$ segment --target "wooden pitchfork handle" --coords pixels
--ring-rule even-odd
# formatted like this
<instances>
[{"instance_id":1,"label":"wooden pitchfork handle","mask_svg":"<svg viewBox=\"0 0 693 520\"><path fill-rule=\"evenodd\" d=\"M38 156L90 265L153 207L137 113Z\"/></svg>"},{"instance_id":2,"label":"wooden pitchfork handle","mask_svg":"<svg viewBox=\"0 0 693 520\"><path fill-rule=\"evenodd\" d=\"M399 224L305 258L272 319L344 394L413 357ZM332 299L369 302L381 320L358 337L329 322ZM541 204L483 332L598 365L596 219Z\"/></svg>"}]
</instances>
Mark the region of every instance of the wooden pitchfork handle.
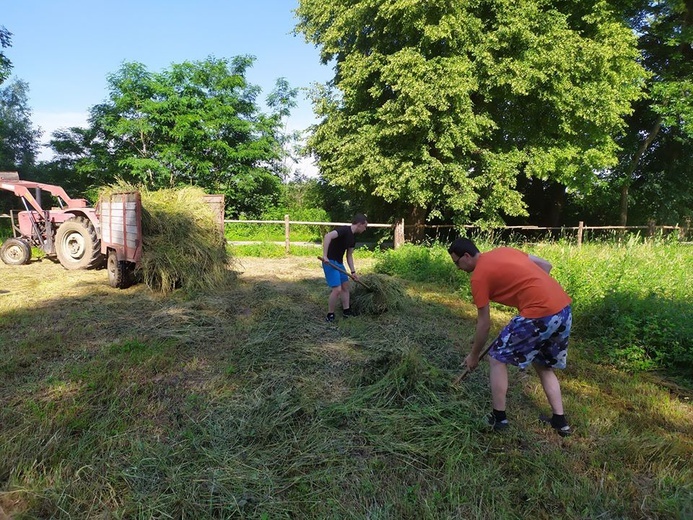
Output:
<instances>
[{"instance_id":1,"label":"wooden pitchfork handle","mask_svg":"<svg viewBox=\"0 0 693 520\"><path fill-rule=\"evenodd\" d=\"M322 262L326 264L350 278L361 285L365 288L370 291L372 290L370 287L359 280L352 275L331 262L325 261L323 257L318 256L317 258Z\"/></svg>"},{"instance_id":2,"label":"wooden pitchfork handle","mask_svg":"<svg viewBox=\"0 0 693 520\"><path fill-rule=\"evenodd\" d=\"M457 376L454 380L452 384L456 385L466 378L469 373L471 372L467 366L465 366L465 368L462 373ZM489 344L481 353L479 357L479 361L488 353L493 343L489 343Z\"/></svg>"}]
</instances>

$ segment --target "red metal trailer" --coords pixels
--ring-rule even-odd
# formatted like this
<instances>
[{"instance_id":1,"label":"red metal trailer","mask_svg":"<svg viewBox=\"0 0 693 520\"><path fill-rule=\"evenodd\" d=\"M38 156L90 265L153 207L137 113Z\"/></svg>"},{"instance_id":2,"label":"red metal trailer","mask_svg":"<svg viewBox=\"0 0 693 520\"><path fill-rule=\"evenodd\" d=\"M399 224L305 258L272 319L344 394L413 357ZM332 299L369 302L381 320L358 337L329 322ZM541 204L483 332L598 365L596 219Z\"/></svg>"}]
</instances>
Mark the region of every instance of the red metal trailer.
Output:
<instances>
[{"instance_id":1,"label":"red metal trailer","mask_svg":"<svg viewBox=\"0 0 693 520\"><path fill-rule=\"evenodd\" d=\"M101 228L101 252L106 258L109 282L112 287L123 288L130 286L134 281L134 273L142 254L142 213L141 198L139 192L125 192L123 193L114 193L106 197L102 197L97 208L97 213Z\"/></svg>"}]
</instances>

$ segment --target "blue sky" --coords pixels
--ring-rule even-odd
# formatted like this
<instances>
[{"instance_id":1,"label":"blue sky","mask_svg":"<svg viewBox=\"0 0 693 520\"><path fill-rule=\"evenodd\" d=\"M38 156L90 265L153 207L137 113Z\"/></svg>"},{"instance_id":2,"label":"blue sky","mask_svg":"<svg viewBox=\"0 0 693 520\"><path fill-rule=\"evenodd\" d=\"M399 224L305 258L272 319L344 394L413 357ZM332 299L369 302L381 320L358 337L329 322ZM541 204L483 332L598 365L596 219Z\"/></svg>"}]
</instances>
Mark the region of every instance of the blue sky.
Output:
<instances>
[{"instance_id":1,"label":"blue sky","mask_svg":"<svg viewBox=\"0 0 693 520\"><path fill-rule=\"evenodd\" d=\"M314 82L326 82L332 75L331 67L320 64L318 50L301 36L292 35L296 20L292 11L298 5L295 0L0 0L0 24L12 33L12 47L3 50L13 64L12 75L29 83L29 103L33 113L32 121L48 134L58 128L85 124L87 109L107 98L106 75L118 70L123 62L140 61L151 71L160 71L183 61L203 60L207 57L226 58L241 55L256 56L255 64L247 73L248 80L262 88L261 101L271 91L277 78L285 77L292 87L309 88ZM289 129L302 130L315 122L311 105L302 91L297 106L288 122Z\"/></svg>"}]
</instances>

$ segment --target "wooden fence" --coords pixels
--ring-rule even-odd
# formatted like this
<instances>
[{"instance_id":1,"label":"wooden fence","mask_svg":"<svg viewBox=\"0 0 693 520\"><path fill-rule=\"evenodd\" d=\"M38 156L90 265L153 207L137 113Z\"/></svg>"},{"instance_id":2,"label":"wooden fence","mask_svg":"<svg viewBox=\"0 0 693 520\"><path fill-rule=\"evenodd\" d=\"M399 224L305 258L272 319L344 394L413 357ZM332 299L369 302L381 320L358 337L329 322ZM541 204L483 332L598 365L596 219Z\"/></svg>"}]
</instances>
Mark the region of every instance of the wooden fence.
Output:
<instances>
[{"instance_id":1,"label":"wooden fence","mask_svg":"<svg viewBox=\"0 0 693 520\"><path fill-rule=\"evenodd\" d=\"M685 241L691 230L691 222L688 218L683 226L656 225L652 221L644 226L585 226L581 220L577 226L546 227L536 226L503 226L492 229L497 230L515 230L519 232L535 231L554 232L566 232L575 233L577 245L581 247L586 232L600 230L608 231L610 230L623 232L644 230L647 236L654 236L659 232L677 232L679 240ZM320 222L294 221L290 220L290 215L286 214L284 220L224 220L224 224L284 224L284 242L287 253L289 253L291 225L307 225L336 227L351 224L347 222ZM405 229L417 228L417 225L406 225L403 218L392 224L368 223L368 228L390 228L393 233L393 245L395 249L405 243ZM423 229L480 229L479 226L473 225L458 226L454 225L431 225L425 224ZM241 240L233 243L243 243Z\"/></svg>"},{"instance_id":2,"label":"wooden fence","mask_svg":"<svg viewBox=\"0 0 693 520\"><path fill-rule=\"evenodd\" d=\"M687 218L683 226L656 225L653 221L643 226L585 226L581 220L577 226L546 227L536 226L502 226L493 228L493 230L514 230L520 232L566 232L575 233L577 245L581 247L586 232L599 230L606 231L618 231L622 232L635 231L645 231L647 236L654 236L659 232L667 231L677 233L679 240L683 241L687 240L691 232L691 220ZM284 220L223 220L224 224L279 224L284 226L284 243L286 252L289 252L291 241L291 226L298 225L337 227L351 224L347 222L328 222L294 221L290 220L290 215L286 214ZM405 243L405 229L412 229L418 227L414 225L406 225L403 218L393 223L368 223L368 228L388 228L392 230L394 248L398 248ZM438 231L442 229L454 230L459 229L480 229L479 226L473 225L458 226L454 225L433 225L425 224L423 229L434 229ZM10 215L2 214L0 218L10 218ZM234 243L245 243L242 241L234 241Z\"/></svg>"}]
</instances>

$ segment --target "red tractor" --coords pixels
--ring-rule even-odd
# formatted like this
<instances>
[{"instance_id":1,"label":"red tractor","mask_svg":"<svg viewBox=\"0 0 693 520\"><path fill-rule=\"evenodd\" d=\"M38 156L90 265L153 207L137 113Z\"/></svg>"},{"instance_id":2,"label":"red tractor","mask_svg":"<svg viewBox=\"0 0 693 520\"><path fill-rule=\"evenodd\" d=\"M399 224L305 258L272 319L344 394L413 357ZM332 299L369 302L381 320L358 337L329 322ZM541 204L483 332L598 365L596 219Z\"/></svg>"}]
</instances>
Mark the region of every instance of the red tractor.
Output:
<instances>
[{"instance_id":1,"label":"red tractor","mask_svg":"<svg viewBox=\"0 0 693 520\"><path fill-rule=\"evenodd\" d=\"M20 180L17 172L0 172L0 189L14 193L23 202L24 210L18 212L11 211L13 238L7 239L0 248L0 258L5 264L18 265L28 263L31 257L31 246L39 248L48 256L57 256L58 261L67 269L88 269L102 266L104 261L100 241L100 228L95 209L87 206L87 200L70 198L61 187L37 182ZM47 210L42 207L44 191L56 199L59 207Z\"/></svg>"},{"instance_id":2,"label":"red tractor","mask_svg":"<svg viewBox=\"0 0 693 520\"><path fill-rule=\"evenodd\" d=\"M116 193L103 197L97 208L88 208L86 200L70 198L60 186L21 180L16 172L0 172L0 189L12 192L20 198L25 209L21 211L11 211L13 237L4 241L0 247L0 259L8 265L20 265L28 263L31 257L31 246L41 249L48 257L57 256L58 261L67 269L88 269L106 266L110 285L114 287L125 288L134 282L133 273L140 260L142 251L141 209L141 198L138 192ZM57 201L59 207L45 210L42 201L45 191Z\"/></svg>"}]
</instances>

